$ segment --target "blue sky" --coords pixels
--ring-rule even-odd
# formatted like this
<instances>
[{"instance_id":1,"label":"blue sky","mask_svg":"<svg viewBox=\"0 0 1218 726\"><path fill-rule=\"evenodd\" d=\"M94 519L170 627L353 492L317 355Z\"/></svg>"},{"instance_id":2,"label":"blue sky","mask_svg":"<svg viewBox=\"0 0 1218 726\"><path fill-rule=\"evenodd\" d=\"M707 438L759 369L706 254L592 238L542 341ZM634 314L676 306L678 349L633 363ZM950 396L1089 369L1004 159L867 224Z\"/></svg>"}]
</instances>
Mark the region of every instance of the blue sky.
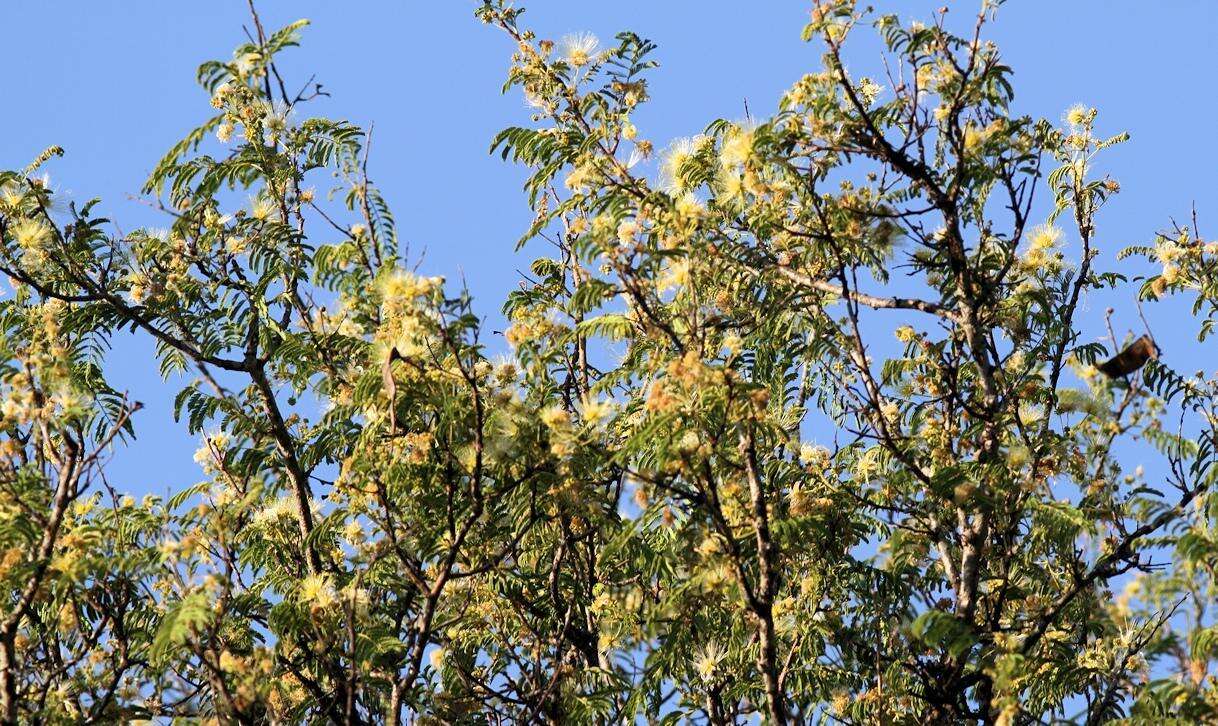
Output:
<instances>
[{"instance_id":1,"label":"blue sky","mask_svg":"<svg viewBox=\"0 0 1218 726\"><path fill-rule=\"evenodd\" d=\"M530 218L520 187L523 171L486 153L490 137L504 126L529 122L519 94L499 95L512 46L472 17L473 0L263 1L261 11L268 27L310 17L303 48L287 51L284 66L297 85L314 72L332 95L308 111L375 127L371 173L395 209L402 235L416 253L426 249L423 271L466 280L491 328L498 328L500 304L530 259L512 248ZM21 167L48 145L60 144L69 152L50 166L53 184L79 200L101 196L104 210L127 230L143 225L167 226L152 210L129 198L165 150L211 111L206 94L193 84L195 67L204 59L228 57L248 20L243 0L186 3L148 0L8 0L0 5L0 28L6 49L5 108L0 114L0 166ZM1133 141L1109 154L1107 168L1124 190L1101 216L1099 243L1108 252L1149 238L1173 216L1183 221L1195 201L1205 234L1209 218L1218 230L1218 196L1211 181L1218 157L1213 128L1218 96L1211 41L1218 33L1218 2L1180 0L1151 4L1129 0L1025 0L1005 6L989 34L1015 69L1016 111L1056 119L1075 101L1097 106L1101 133L1130 130ZM788 84L819 65L819 49L798 40L809 4L798 0L742 3L723 0L620 0L611 3L533 0L524 21L549 38L587 29L606 39L627 28L659 42L661 67L652 76L653 101L635 122L660 148L675 137L697 133L714 117L740 118L746 98L754 115L766 116ZM193 482L200 474L189 456L196 446L170 419L171 388L159 383L150 345L136 340L118 345L111 379L149 406L137 419L140 441L114 461L115 484L122 490L165 492ZM1181 305L1148 307L1153 328L1175 368L1187 372L1203 364L1199 348L1190 342L1194 326L1172 326ZM927 16L941 2L876 0L874 4L907 16ZM1117 300L1117 334L1141 327L1131 301ZM1107 301L1096 301L1086 310L1098 335ZM952 3L959 21L972 16L976 4Z\"/></svg>"}]
</instances>

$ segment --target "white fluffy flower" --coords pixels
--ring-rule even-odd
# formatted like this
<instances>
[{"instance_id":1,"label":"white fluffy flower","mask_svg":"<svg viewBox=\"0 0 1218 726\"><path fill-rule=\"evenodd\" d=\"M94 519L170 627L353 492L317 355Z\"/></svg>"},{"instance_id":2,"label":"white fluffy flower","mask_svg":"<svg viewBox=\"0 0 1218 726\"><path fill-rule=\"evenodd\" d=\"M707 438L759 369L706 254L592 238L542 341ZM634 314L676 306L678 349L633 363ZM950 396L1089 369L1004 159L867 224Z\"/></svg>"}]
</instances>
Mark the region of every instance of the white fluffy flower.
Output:
<instances>
[{"instance_id":1,"label":"white fluffy flower","mask_svg":"<svg viewBox=\"0 0 1218 726\"><path fill-rule=\"evenodd\" d=\"M599 40L594 34L585 32L565 36L562 40L564 56L569 64L578 68L592 62L599 47Z\"/></svg>"}]
</instances>

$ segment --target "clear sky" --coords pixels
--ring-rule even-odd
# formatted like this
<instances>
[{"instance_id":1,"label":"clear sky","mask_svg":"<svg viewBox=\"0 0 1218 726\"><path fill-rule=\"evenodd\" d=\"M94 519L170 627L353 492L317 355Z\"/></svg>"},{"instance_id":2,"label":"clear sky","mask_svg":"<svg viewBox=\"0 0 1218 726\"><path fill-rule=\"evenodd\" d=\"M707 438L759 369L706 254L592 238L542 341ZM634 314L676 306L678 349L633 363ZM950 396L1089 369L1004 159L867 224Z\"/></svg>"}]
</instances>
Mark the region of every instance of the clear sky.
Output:
<instances>
[{"instance_id":1,"label":"clear sky","mask_svg":"<svg viewBox=\"0 0 1218 726\"><path fill-rule=\"evenodd\" d=\"M530 258L512 248L530 218L521 190L522 170L486 153L491 136L504 126L529 122L519 94L500 95L511 46L501 35L473 19L474 0L262 1L259 8L269 28L310 17L302 48L286 51L284 66L297 84L314 72L332 95L307 112L375 125L371 171L394 208L402 236L415 252L427 249L422 271L466 280L491 328L498 329L499 307ZM104 210L125 228L168 225L131 196L166 149L213 110L192 79L200 61L229 57L248 18L244 0L2 0L0 14L5 60L0 131L0 167L20 167L51 143L64 146L68 155L49 166L53 184L79 200L101 196ZM1218 35L1218 4L1209 0L1010 0L989 32L1015 71L1016 111L1056 119L1075 101L1097 106L1101 134L1129 130L1133 140L1108 155L1108 169L1124 189L1100 218L1099 245L1108 252L1149 238L1173 216L1183 221L1195 201L1204 232L1218 229L1218 195L1212 182L1218 156L1214 127L1218 96L1212 40ZM606 39L627 28L659 42L661 67L652 76L653 100L635 122L661 149L673 137L694 134L716 117L739 118L746 98L754 115L766 116L789 83L819 66L819 49L798 40L809 4L800 0L618 0L614 2L532 0L524 21L549 38L587 29ZM111 380L149 406L136 420L139 442L114 461L114 485L137 492L174 490L200 477L189 455L197 445L170 421L171 388L159 383L150 344L125 342L117 345ZM1183 306L1149 306L1148 315L1172 365L1185 372L1211 364L1189 340L1196 325L1172 326ZM1094 300L1084 312L1099 335L1104 306L1115 304L1117 332L1141 328L1131 300ZM873 4L909 16L927 16L945 1L873 0ZM976 2L952 2L953 15L971 18Z\"/></svg>"}]
</instances>

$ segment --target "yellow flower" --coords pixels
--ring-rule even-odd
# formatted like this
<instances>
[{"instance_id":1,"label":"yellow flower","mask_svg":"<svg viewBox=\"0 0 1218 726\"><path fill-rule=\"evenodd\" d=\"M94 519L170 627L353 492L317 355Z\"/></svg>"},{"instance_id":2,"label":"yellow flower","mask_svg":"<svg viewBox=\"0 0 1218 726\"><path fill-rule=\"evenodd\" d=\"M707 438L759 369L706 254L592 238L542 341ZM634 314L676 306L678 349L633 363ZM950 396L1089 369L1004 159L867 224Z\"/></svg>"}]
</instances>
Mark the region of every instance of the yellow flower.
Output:
<instances>
[{"instance_id":1,"label":"yellow flower","mask_svg":"<svg viewBox=\"0 0 1218 726\"><path fill-rule=\"evenodd\" d=\"M830 703L830 706L834 714L844 714L850 705L851 699L848 693L844 691L838 691L833 696Z\"/></svg>"},{"instance_id":2,"label":"yellow flower","mask_svg":"<svg viewBox=\"0 0 1218 726\"><path fill-rule=\"evenodd\" d=\"M261 509L255 514L254 519L255 524L265 526L278 522L280 519L292 516L296 510L295 502L290 498L285 496L278 499Z\"/></svg>"},{"instance_id":3,"label":"yellow flower","mask_svg":"<svg viewBox=\"0 0 1218 726\"><path fill-rule=\"evenodd\" d=\"M273 137L278 137L287 131L288 127L288 107L284 106L280 101L274 104L264 104L265 115L264 125L268 133Z\"/></svg>"},{"instance_id":4,"label":"yellow flower","mask_svg":"<svg viewBox=\"0 0 1218 726\"><path fill-rule=\"evenodd\" d=\"M1013 445L1008 451L1006 457L1008 466L1012 469L1017 470L1030 461L1031 457L1031 452L1027 447L1021 444Z\"/></svg>"},{"instance_id":5,"label":"yellow flower","mask_svg":"<svg viewBox=\"0 0 1218 726\"><path fill-rule=\"evenodd\" d=\"M965 129L964 140L964 147L966 151L974 151L988 140L990 133L990 128L980 129L970 123Z\"/></svg>"},{"instance_id":6,"label":"yellow flower","mask_svg":"<svg viewBox=\"0 0 1218 726\"><path fill-rule=\"evenodd\" d=\"M581 415L584 421L591 424L597 424L611 414L613 407L611 403L597 399L589 399L584 401L581 411Z\"/></svg>"},{"instance_id":7,"label":"yellow flower","mask_svg":"<svg viewBox=\"0 0 1218 726\"><path fill-rule=\"evenodd\" d=\"M862 479L868 479L879 470L879 450L875 447L864 452L855 462L855 473Z\"/></svg>"},{"instance_id":8,"label":"yellow flower","mask_svg":"<svg viewBox=\"0 0 1218 726\"><path fill-rule=\"evenodd\" d=\"M573 168L564 181L564 185L573 192L578 193L582 191L586 191L593 179L595 172L595 168L585 165L580 165Z\"/></svg>"},{"instance_id":9,"label":"yellow flower","mask_svg":"<svg viewBox=\"0 0 1218 726\"><path fill-rule=\"evenodd\" d=\"M615 228L615 220L610 216L606 214L597 214L591 221L591 231L593 235L601 236L610 234Z\"/></svg>"},{"instance_id":10,"label":"yellow flower","mask_svg":"<svg viewBox=\"0 0 1218 726\"><path fill-rule=\"evenodd\" d=\"M738 173L731 171L725 171L719 175L720 189L720 194L727 199L736 199L744 196L745 189L744 184L744 178Z\"/></svg>"},{"instance_id":11,"label":"yellow flower","mask_svg":"<svg viewBox=\"0 0 1218 726\"><path fill-rule=\"evenodd\" d=\"M754 135L753 130L739 127L734 127L724 139L720 152L720 162L725 166L733 166L746 163L753 151Z\"/></svg>"},{"instance_id":12,"label":"yellow flower","mask_svg":"<svg viewBox=\"0 0 1218 726\"><path fill-rule=\"evenodd\" d=\"M678 139L671 145L664 158L661 165L661 170L664 181L669 187L676 191L684 191L684 182L682 178L683 167L701 150L706 140L702 135L691 137L686 137Z\"/></svg>"},{"instance_id":13,"label":"yellow flower","mask_svg":"<svg viewBox=\"0 0 1218 726\"><path fill-rule=\"evenodd\" d=\"M828 463L829 453L826 448L808 443L801 444L799 452L799 459L800 463L806 466L812 465L823 466Z\"/></svg>"},{"instance_id":14,"label":"yellow flower","mask_svg":"<svg viewBox=\"0 0 1218 726\"><path fill-rule=\"evenodd\" d=\"M1032 249L1038 251L1046 251L1056 246L1062 235L1061 230L1054 226L1050 225L1041 225L1032 230L1030 242Z\"/></svg>"},{"instance_id":15,"label":"yellow flower","mask_svg":"<svg viewBox=\"0 0 1218 726\"><path fill-rule=\"evenodd\" d=\"M584 33L566 35L562 40L565 58L569 64L575 67L581 67L593 61L599 45L599 40L593 33Z\"/></svg>"},{"instance_id":16,"label":"yellow flower","mask_svg":"<svg viewBox=\"0 0 1218 726\"><path fill-rule=\"evenodd\" d=\"M701 217L706 211L701 201L691 192L687 192L678 198L675 207L677 213L683 217L690 219L696 219Z\"/></svg>"},{"instance_id":17,"label":"yellow flower","mask_svg":"<svg viewBox=\"0 0 1218 726\"><path fill-rule=\"evenodd\" d=\"M1165 265L1176 262L1184 253L1183 248L1173 241L1167 240L1160 240L1155 249L1155 255L1159 262Z\"/></svg>"},{"instance_id":18,"label":"yellow flower","mask_svg":"<svg viewBox=\"0 0 1218 726\"><path fill-rule=\"evenodd\" d=\"M214 456L208 444L206 442L198 448L194 454L194 461L206 470L210 469L214 461Z\"/></svg>"},{"instance_id":19,"label":"yellow flower","mask_svg":"<svg viewBox=\"0 0 1218 726\"><path fill-rule=\"evenodd\" d=\"M132 300L137 304L141 304L147 299L150 292L147 286L139 282L133 282L130 288L129 293Z\"/></svg>"},{"instance_id":20,"label":"yellow flower","mask_svg":"<svg viewBox=\"0 0 1218 726\"><path fill-rule=\"evenodd\" d=\"M921 88L925 89L930 87L936 79L936 65L928 63L917 67L915 74L916 83Z\"/></svg>"},{"instance_id":21,"label":"yellow flower","mask_svg":"<svg viewBox=\"0 0 1218 726\"><path fill-rule=\"evenodd\" d=\"M535 332L531 326L524 322L511 324L504 332L504 336L506 340L513 348L517 347L522 343L529 341L535 338Z\"/></svg>"},{"instance_id":22,"label":"yellow flower","mask_svg":"<svg viewBox=\"0 0 1218 726\"><path fill-rule=\"evenodd\" d=\"M1044 412L1042 408L1036 405L1028 404L1022 404L1017 411L1017 415L1020 421L1025 425L1031 425L1041 420L1044 416Z\"/></svg>"},{"instance_id":23,"label":"yellow flower","mask_svg":"<svg viewBox=\"0 0 1218 726\"><path fill-rule=\"evenodd\" d=\"M870 78L865 77L859 80L858 89L864 103L870 106L875 100L883 90L882 86L876 83Z\"/></svg>"},{"instance_id":24,"label":"yellow flower","mask_svg":"<svg viewBox=\"0 0 1218 726\"><path fill-rule=\"evenodd\" d=\"M517 375L517 370L515 364L511 361L505 360L496 364L494 368L494 375L501 383L506 384L514 381Z\"/></svg>"},{"instance_id":25,"label":"yellow flower","mask_svg":"<svg viewBox=\"0 0 1218 726\"><path fill-rule=\"evenodd\" d=\"M669 392L667 387L663 381L656 381L649 390L645 408L650 412L657 413L664 413L672 410L678 403L677 399Z\"/></svg>"},{"instance_id":26,"label":"yellow flower","mask_svg":"<svg viewBox=\"0 0 1218 726\"><path fill-rule=\"evenodd\" d=\"M916 331L911 326L903 325L898 328L895 332L895 337L901 342L908 343L916 339L917 335Z\"/></svg>"},{"instance_id":27,"label":"yellow flower","mask_svg":"<svg viewBox=\"0 0 1218 726\"><path fill-rule=\"evenodd\" d=\"M566 426L570 421L570 417L567 411L558 407L549 407L542 411L540 417L544 425L551 429L556 429Z\"/></svg>"},{"instance_id":28,"label":"yellow flower","mask_svg":"<svg viewBox=\"0 0 1218 726\"><path fill-rule=\"evenodd\" d=\"M641 230L639 223L634 220L626 220L619 225L617 231L617 236L620 243L624 245L630 245L634 243L638 234Z\"/></svg>"},{"instance_id":29,"label":"yellow flower","mask_svg":"<svg viewBox=\"0 0 1218 726\"><path fill-rule=\"evenodd\" d=\"M265 198L258 198L251 201L251 217L256 220L263 221L271 218L275 210L273 203Z\"/></svg>"},{"instance_id":30,"label":"yellow flower","mask_svg":"<svg viewBox=\"0 0 1218 726\"><path fill-rule=\"evenodd\" d=\"M22 248L36 250L42 248L49 239L51 235L49 228L40 220L28 219L23 219L12 226L12 236Z\"/></svg>"},{"instance_id":31,"label":"yellow flower","mask_svg":"<svg viewBox=\"0 0 1218 726\"><path fill-rule=\"evenodd\" d=\"M726 655L725 651L716 643L712 642L707 644L695 657L693 663L695 671L702 680L708 682L712 681L720 663Z\"/></svg>"},{"instance_id":32,"label":"yellow flower","mask_svg":"<svg viewBox=\"0 0 1218 726\"><path fill-rule=\"evenodd\" d=\"M230 140L235 129L234 124L227 122L223 122L217 127L216 132L217 139L222 143L228 143Z\"/></svg>"},{"instance_id":33,"label":"yellow flower","mask_svg":"<svg viewBox=\"0 0 1218 726\"><path fill-rule=\"evenodd\" d=\"M10 182L0 185L0 199L6 207L14 209L20 204L24 197L21 187L16 184Z\"/></svg>"},{"instance_id":34,"label":"yellow flower","mask_svg":"<svg viewBox=\"0 0 1218 726\"><path fill-rule=\"evenodd\" d=\"M300 600L323 608L332 605L336 598L336 593L327 575L318 574L306 576L301 582L299 592Z\"/></svg>"},{"instance_id":35,"label":"yellow flower","mask_svg":"<svg viewBox=\"0 0 1218 726\"><path fill-rule=\"evenodd\" d=\"M234 90L231 82L225 82L217 88L212 97L211 101L211 105L216 108L221 108L225 105L225 100Z\"/></svg>"},{"instance_id":36,"label":"yellow flower","mask_svg":"<svg viewBox=\"0 0 1218 726\"><path fill-rule=\"evenodd\" d=\"M1075 104L1068 109L1064 117L1068 123L1075 126L1082 126L1088 119L1089 113L1087 108L1081 104Z\"/></svg>"},{"instance_id":37,"label":"yellow flower","mask_svg":"<svg viewBox=\"0 0 1218 726\"><path fill-rule=\"evenodd\" d=\"M663 293L671 289L682 287L688 283L690 264L687 259L682 259L671 262L667 271L656 280L657 291Z\"/></svg>"},{"instance_id":38,"label":"yellow flower","mask_svg":"<svg viewBox=\"0 0 1218 726\"><path fill-rule=\"evenodd\" d=\"M379 289L384 303L395 304L410 300L420 296L430 294L443 285L443 277L420 277L397 267L379 279Z\"/></svg>"}]
</instances>

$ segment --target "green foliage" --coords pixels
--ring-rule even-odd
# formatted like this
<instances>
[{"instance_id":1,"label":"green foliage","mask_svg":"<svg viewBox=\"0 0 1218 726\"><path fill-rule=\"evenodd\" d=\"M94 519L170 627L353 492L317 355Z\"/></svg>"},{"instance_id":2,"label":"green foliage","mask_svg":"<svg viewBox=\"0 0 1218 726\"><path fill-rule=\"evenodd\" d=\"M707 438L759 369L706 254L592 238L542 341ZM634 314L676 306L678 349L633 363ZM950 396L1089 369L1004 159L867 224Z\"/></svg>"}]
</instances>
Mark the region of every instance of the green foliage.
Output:
<instances>
[{"instance_id":1,"label":"green foliage","mask_svg":"<svg viewBox=\"0 0 1218 726\"><path fill-rule=\"evenodd\" d=\"M476 12L517 44L505 90L522 89L534 116L494 137L489 151L530 170L524 189L535 219L522 237L554 243L504 304L511 355L493 361L468 293L408 271L389 204L369 179L369 133L348 122L303 115L322 87L287 94L277 54L297 45L304 20L268 34L255 14L252 39L197 72L216 114L172 147L150 174L143 192L166 212L170 229L116 233L93 202L65 209L34 173L63 151L53 146L20 170L0 171L0 266L15 288L0 304L0 706L4 723L124 722L143 719L252 723L680 723L1077 723L1214 720L1218 627L1206 608L1214 595L1218 383L1151 359L1122 380L1098 372L1117 344L1087 339L1078 318L1095 290L1150 299L1192 290L1202 339L1218 317L1214 246L1180 227L1126 253L1164 265L1145 280L1098 268L1096 214L1120 186L1093 173L1097 157L1128 137L1098 135L1096 110L1075 106L1061 123L1011 115L1014 73L983 35L996 3L984 4L973 35L953 35L942 12L910 24L842 0L816 2L803 36L823 49L821 68L794 82L769 117L711 121L701 134L659 148L632 121L649 96L657 45L627 31L605 47L586 34L555 44L520 26L521 9L488 0ZM201 480L137 502L105 477L104 464L138 428L138 407L103 378L111 341L131 333L151 338L182 429L200 437ZM882 39L889 84L850 75L846 43L868 23ZM1044 225L1032 218L1033 190L1044 185L1055 203ZM1129 451L1144 452L1151 470L1130 467ZM639 171L658 157L659 180Z\"/></svg>"}]
</instances>

